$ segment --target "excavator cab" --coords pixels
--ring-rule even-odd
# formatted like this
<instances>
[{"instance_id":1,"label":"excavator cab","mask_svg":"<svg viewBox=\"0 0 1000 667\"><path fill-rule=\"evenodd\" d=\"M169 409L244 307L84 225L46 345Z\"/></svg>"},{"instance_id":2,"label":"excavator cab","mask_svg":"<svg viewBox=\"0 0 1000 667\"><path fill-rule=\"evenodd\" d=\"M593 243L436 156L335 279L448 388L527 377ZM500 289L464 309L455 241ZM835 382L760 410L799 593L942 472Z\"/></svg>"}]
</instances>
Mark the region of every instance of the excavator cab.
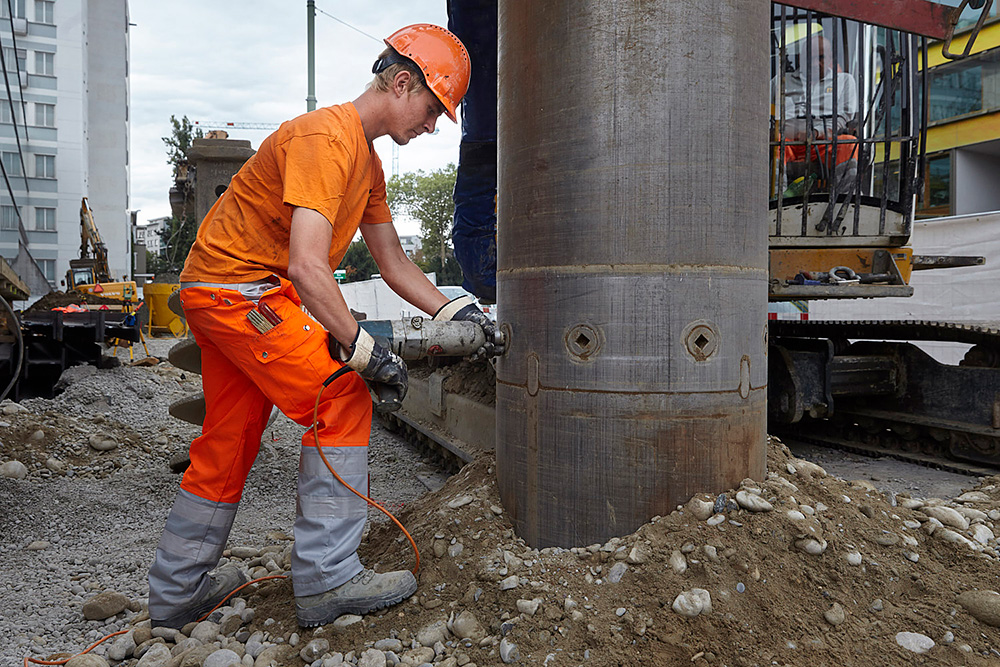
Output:
<instances>
[{"instance_id":1,"label":"excavator cab","mask_svg":"<svg viewBox=\"0 0 1000 667\"><path fill-rule=\"evenodd\" d=\"M915 193L919 190L925 121L915 102L924 75L918 66L919 38L907 33L775 3L772 15L771 49L770 192L771 300L909 296L910 251L906 248L912 228Z\"/></svg>"},{"instance_id":2,"label":"excavator cab","mask_svg":"<svg viewBox=\"0 0 1000 667\"><path fill-rule=\"evenodd\" d=\"M85 285L93 285L97 283L94 262L92 259L75 259L70 261L70 268L67 272L66 277L66 286L67 290L76 290Z\"/></svg>"}]
</instances>

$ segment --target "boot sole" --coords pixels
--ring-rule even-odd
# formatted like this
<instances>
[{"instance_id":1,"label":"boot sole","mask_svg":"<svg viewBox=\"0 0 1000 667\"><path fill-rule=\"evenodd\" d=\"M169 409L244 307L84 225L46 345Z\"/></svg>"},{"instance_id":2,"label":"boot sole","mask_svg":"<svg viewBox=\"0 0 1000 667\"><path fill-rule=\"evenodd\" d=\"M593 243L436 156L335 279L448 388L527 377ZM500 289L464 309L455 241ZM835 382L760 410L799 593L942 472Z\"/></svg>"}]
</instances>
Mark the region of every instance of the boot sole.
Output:
<instances>
[{"instance_id":1,"label":"boot sole","mask_svg":"<svg viewBox=\"0 0 1000 667\"><path fill-rule=\"evenodd\" d=\"M164 620L159 620L151 619L151 628L163 627L172 629L179 630L189 623L197 620L206 613L217 605L240 586L246 583L245 579L230 590L222 592L213 599L208 600L191 610L187 610L168 619Z\"/></svg>"},{"instance_id":2,"label":"boot sole","mask_svg":"<svg viewBox=\"0 0 1000 667\"><path fill-rule=\"evenodd\" d=\"M376 598L367 598L351 600L335 601L307 609L302 608L296 605L296 612L298 623L302 628L310 628L331 623L341 616L347 614L353 614L361 616L399 603L412 596L418 590L415 580L412 586L403 592Z\"/></svg>"}]
</instances>

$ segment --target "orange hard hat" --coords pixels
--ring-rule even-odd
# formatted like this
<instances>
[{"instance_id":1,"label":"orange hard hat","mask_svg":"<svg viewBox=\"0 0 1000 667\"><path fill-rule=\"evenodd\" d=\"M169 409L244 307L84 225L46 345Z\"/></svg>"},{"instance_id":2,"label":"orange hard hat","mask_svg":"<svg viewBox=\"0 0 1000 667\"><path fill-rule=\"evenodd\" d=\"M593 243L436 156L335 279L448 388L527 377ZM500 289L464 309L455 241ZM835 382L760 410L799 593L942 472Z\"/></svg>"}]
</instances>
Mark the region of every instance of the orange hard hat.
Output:
<instances>
[{"instance_id":1,"label":"orange hard hat","mask_svg":"<svg viewBox=\"0 0 1000 667\"><path fill-rule=\"evenodd\" d=\"M471 75L471 64L467 50L457 36L442 27L431 24L414 24L400 29L384 40L386 44L402 55L416 63L421 70L429 88L444 106L446 114L453 122L457 122L455 111L468 89Z\"/></svg>"}]
</instances>

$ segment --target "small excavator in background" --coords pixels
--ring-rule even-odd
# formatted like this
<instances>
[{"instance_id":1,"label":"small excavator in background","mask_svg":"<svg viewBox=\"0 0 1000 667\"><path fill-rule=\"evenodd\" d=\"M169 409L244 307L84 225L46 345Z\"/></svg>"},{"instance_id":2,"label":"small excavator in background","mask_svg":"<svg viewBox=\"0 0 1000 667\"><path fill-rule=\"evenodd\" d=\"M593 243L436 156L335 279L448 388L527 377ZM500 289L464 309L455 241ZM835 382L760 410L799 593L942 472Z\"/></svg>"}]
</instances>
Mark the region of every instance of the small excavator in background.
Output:
<instances>
[{"instance_id":1,"label":"small excavator in background","mask_svg":"<svg viewBox=\"0 0 1000 667\"><path fill-rule=\"evenodd\" d=\"M81 235L80 258L70 260L70 267L66 275L66 291L75 291L86 294L93 294L109 299L119 300L132 304L137 303L137 287L135 281L114 281L109 266L107 248L100 235L86 197L83 196L80 209Z\"/></svg>"}]
</instances>

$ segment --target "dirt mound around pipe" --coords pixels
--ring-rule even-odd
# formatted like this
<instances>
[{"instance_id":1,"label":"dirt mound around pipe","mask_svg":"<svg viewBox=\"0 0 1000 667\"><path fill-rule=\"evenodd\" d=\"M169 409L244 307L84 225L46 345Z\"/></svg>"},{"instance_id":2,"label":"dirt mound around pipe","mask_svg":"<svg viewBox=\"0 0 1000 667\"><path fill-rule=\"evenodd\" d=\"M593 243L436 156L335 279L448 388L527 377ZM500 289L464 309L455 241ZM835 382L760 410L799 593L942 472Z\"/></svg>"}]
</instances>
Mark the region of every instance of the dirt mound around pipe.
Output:
<instances>
[{"instance_id":1,"label":"dirt mound around pipe","mask_svg":"<svg viewBox=\"0 0 1000 667\"><path fill-rule=\"evenodd\" d=\"M405 646L436 622L448 625L453 633L463 632L459 617L475 616L487 635L462 640L444 630L452 652L481 666L502 664L501 649L516 645L522 665L591 665L997 665L1000 630L977 620L956 600L965 591L1000 589L997 544L992 535L994 521L1000 520L1000 477L983 479L976 491L949 502L882 495L866 482L851 482L829 476L818 466L793 457L781 442L771 439L766 480L747 480L722 496L700 495L681 508L607 544L535 550L516 537L498 498L492 457L482 457L399 515L423 554L417 595L396 607L374 614L338 633L332 626L304 632L296 626L290 582L265 583L249 603L257 608L256 626L278 636L301 632L303 641L326 636L337 651L358 651L388 637L400 638ZM396 527L384 524L374 527L363 543L361 560L381 571L412 567L412 553ZM935 644L925 656L914 652L925 639Z\"/></svg>"}]
</instances>

